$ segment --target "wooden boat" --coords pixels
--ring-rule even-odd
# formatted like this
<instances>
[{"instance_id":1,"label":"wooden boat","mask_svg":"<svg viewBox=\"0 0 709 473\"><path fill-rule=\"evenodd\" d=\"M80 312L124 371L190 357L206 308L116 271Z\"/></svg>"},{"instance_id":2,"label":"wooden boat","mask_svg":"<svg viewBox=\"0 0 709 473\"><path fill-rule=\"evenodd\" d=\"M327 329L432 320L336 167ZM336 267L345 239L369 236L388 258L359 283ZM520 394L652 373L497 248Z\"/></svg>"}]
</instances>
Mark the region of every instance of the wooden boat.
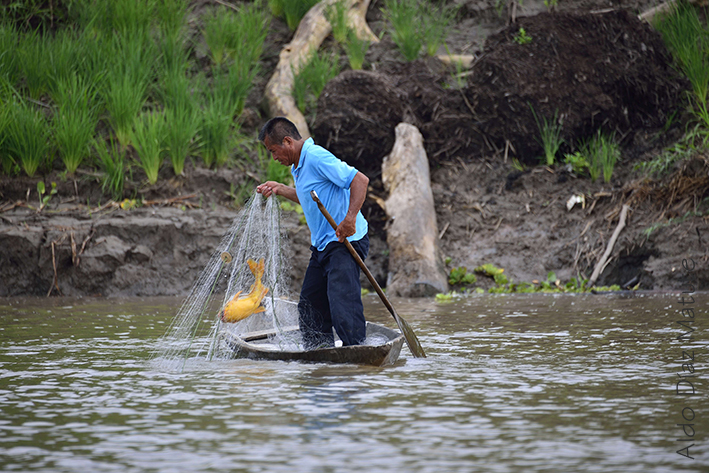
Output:
<instances>
[{"instance_id":1,"label":"wooden boat","mask_svg":"<svg viewBox=\"0 0 709 473\"><path fill-rule=\"evenodd\" d=\"M383 343L375 345L363 345L327 348L304 351L294 351L282 350L268 341L269 337L275 334L274 330L255 332L238 335L226 333L226 342L234 351L237 357L255 359L328 363L357 364L379 366L389 365L395 363L400 353L404 340L404 336L395 330L367 321L367 338L381 338ZM297 326L283 328L282 333L292 332L295 336L299 330Z\"/></svg>"}]
</instances>

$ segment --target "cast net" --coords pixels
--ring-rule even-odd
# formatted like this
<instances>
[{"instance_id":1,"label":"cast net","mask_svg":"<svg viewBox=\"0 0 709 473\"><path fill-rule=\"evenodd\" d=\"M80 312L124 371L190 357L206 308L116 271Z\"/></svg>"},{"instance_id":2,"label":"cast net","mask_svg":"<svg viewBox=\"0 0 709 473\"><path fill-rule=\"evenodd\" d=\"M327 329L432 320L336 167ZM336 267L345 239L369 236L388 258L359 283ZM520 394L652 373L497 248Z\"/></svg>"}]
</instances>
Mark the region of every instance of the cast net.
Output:
<instances>
[{"instance_id":1,"label":"cast net","mask_svg":"<svg viewBox=\"0 0 709 473\"><path fill-rule=\"evenodd\" d=\"M255 193L239 213L217 247L163 336L159 341L152 357L161 369L182 370L190 359L210 360L236 357L233 335L257 332L264 334L273 349L288 350L302 350L302 342L298 332L292 329L298 324L297 304L289 299L287 275L289 271L288 263L282 255L284 235L280 225L280 209L276 198L264 198L261 194ZM249 267L249 259L254 267L263 261L263 273L260 283L268 290L260 301L264 310L232 323L224 323L221 318L222 310L231 307L229 303L254 293L257 276Z\"/></svg>"}]
</instances>

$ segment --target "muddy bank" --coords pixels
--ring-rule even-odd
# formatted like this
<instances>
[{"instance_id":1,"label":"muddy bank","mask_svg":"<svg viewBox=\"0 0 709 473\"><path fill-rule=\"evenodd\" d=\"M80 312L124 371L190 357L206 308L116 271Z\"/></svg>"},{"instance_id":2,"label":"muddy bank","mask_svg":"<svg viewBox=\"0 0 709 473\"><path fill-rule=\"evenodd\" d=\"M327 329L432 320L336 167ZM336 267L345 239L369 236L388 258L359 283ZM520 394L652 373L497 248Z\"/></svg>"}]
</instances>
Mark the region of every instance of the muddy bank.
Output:
<instances>
[{"instance_id":1,"label":"muddy bank","mask_svg":"<svg viewBox=\"0 0 709 473\"><path fill-rule=\"evenodd\" d=\"M493 3L463 2L458 27L448 39L455 52L473 52L480 58L463 84L453 84L452 72L433 58L404 64L387 36L368 53L369 72L345 73L328 85L314 127L316 139L371 175L372 186L363 210L371 225L369 266L381 285L386 284L389 260L386 242L387 216L380 205L386 198L379 176L390 129L405 120L421 128L431 167L431 180L443 256L450 258L449 267L474 267L488 263L504 268L508 278L516 282L542 280L553 270L563 283L572 277L589 277L615 227L622 203L632 205L628 223L598 284L639 285L640 289L661 290L687 288L681 260L694 259L700 288L707 289L709 280L707 209L709 156L698 154L674 168L666 178L645 180L634 165L657 157L667 145L682 137L688 118L679 114L669 127L663 118L684 107L680 98L686 85L673 74L655 34L628 13L606 12L578 20L578 16L520 18L517 26L505 28L506 19L491 13ZM68 180L55 171L42 177L48 190L55 181L58 191L40 212L36 178L0 178L0 295L186 295L235 216L237 208L265 176L254 154L253 162L214 171L188 165L186 177L174 177L166 166L156 186L142 185L139 172L128 183L124 196L137 202L122 206L107 201L96 175L87 173ZM528 102L549 119L557 109L564 114L566 147L598 126L621 137L622 157L609 184L575 176L564 165L533 167L539 153L536 127ZM283 220L290 243L285 256L291 261L292 289L297 293L309 256L309 233L294 211L284 211ZM265 118L261 101L264 79L250 96L244 130L252 133ZM279 47L289 39L275 19L263 65L273 68ZM558 38L572 38L582 26L591 42L564 49ZM537 41L527 49L513 41L522 23ZM575 14L606 6L591 1L559 6L562 13L573 6ZM375 1L367 17L376 34L384 27ZM578 75L572 67L580 58L596 58ZM530 2L520 13L536 14L541 2ZM571 196L582 196L585 203L566 208ZM484 47L479 31L495 32ZM486 288L494 284L481 276L476 286ZM504 77L504 86L484 78ZM629 8L642 7L644 2L626 2ZM528 163L527 167L513 166L514 159ZM376 108L362 111L362 104Z\"/></svg>"}]
</instances>

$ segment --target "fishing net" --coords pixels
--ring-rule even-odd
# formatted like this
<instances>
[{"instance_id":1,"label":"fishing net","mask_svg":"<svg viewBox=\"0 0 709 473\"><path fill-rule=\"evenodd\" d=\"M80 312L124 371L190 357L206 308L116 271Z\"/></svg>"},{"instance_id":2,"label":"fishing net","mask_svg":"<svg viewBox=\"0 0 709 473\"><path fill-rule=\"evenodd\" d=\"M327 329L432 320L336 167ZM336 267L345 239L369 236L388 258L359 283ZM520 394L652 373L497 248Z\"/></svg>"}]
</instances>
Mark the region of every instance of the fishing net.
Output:
<instances>
[{"instance_id":1,"label":"fishing net","mask_svg":"<svg viewBox=\"0 0 709 473\"><path fill-rule=\"evenodd\" d=\"M288 329L298 325L297 304L289 299L288 280L288 263L282 255L284 235L280 225L280 209L276 198L266 198L255 192L224 236L154 351L152 358L163 369L183 369L189 359L229 359L237 355L230 341L231 336L259 331L267 332L269 341L278 350L302 350L302 342L298 332ZM257 261L264 260L264 272L261 282L269 290L261 302L265 310L234 323L222 322L220 315L224 307L241 291L241 298L248 294L256 279L248 264L249 260Z\"/></svg>"}]
</instances>

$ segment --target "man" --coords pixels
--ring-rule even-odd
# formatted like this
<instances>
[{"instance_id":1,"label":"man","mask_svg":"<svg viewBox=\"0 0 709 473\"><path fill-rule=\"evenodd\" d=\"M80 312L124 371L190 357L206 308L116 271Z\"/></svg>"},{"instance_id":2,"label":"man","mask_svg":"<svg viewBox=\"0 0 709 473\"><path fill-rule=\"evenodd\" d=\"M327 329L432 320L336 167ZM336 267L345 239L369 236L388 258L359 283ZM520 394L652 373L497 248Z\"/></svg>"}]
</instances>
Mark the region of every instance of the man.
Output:
<instances>
[{"instance_id":1,"label":"man","mask_svg":"<svg viewBox=\"0 0 709 473\"><path fill-rule=\"evenodd\" d=\"M304 141L293 123L283 117L277 117L268 121L260 131L259 138L277 162L291 167L295 188L277 182L269 181L258 186L257 191L267 197L273 194L282 196L301 205L311 234L311 256L305 276L298 306L300 327L306 349L334 345L333 326L345 346L361 344L366 336L358 266L343 242L347 238L364 261L369 249L368 225L360 210L365 199L369 179L363 174L337 158L327 150L313 143L312 137ZM315 190L320 200L338 224L337 231L333 230L310 196L310 190Z\"/></svg>"}]
</instances>

